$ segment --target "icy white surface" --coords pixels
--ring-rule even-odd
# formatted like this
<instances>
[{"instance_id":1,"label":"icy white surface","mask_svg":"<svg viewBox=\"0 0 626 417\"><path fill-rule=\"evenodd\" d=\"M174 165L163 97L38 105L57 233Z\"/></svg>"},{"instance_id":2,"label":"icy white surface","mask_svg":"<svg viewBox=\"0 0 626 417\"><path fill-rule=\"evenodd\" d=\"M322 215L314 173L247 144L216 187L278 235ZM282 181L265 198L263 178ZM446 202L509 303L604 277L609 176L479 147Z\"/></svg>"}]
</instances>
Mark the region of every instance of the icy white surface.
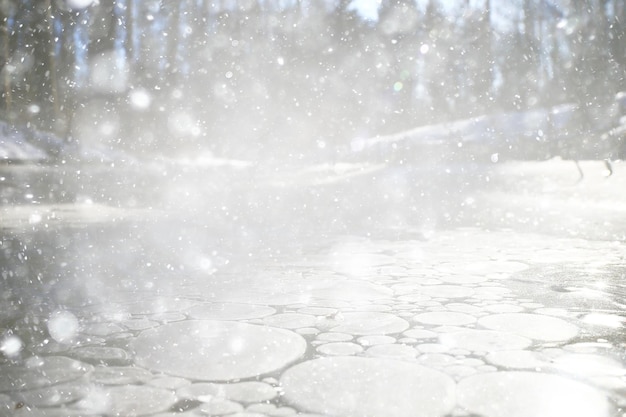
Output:
<instances>
[{"instance_id":1,"label":"icy white surface","mask_svg":"<svg viewBox=\"0 0 626 417\"><path fill-rule=\"evenodd\" d=\"M532 341L528 338L511 333L486 330L465 330L441 334L440 339L441 343L452 348L459 348L474 351L485 352L503 350L514 350L523 349L531 345Z\"/></svg>"},{"instance_id":2,"label":"icy white surface","mask_svg":"<svg viewBox=\"0 0 626 417\"><path fill-rule=\"evenodd\" d=\"M572 375L585 376L617 376L622 377L626 376L626 369L622 363L613 358L597 354L569 353L554 359L553 366L561 371Z\"/></svg>"},{"instance_id":3,"label":"icy white surface","mask_svg":"<svg viewBox=\"0 0 626 417\"><path fill-rule=\"evenodd\" d=\"M110 387L104 388L102 393L107 401L104 410L93 410L99 412L105 411L105 415L123 416L144 415L167 410L170 407L176 402L176 397L172 391L154 387L146 386L129 385L129 386Z\"/></svg>"},{"instance_id":4,"label":"icy white surface","mask_svg":"<svg viewBox=\"0 0 626 417\"><path fill-rule=\"evenodd\" d=\"M464 298L474 295L475 290L471 288L459 285L434 285L430 286L422 286L419 290L420 294L424 294L433 297L448 298L453 299L460 298Z\"/></svg>"},{"instance_id":5,"label":"icy white surface","mask_svg":"<svg viewBox=\"0 0 626 417\"><path fill-rule=\"evenodd\" d=\"M41 388L77 379L85 375L93 370L92 366L61 356L50 356L46 357L30 357L22 365L14 364L0 365L0 392L5 391L33 389Z\"/></svg>"},{"instance_id":6,"label":"icy white surface","mask_svg":"<svg viewBox=\"0 0 626 417\"><path fill-rule=\"evenodd\" d=\"M537 340L546 341L563 341L568 340L574 337L578 334L578 327L564 320L554 317L535 314L521 313L505 313L490 315L482 318L477 322L482 326L495 330L509 332L525 337Z\"/></svg>"},{"instance_id":7,"label":"icy white surface","mask_svg":"<svg viewBox=\"0 0 626 417\"><path fill-rule=\"evenodd\" d=\"M494 372L470 376L460 381L457 387L458 402L461 407L470 412L486 417L529 417L552 416L585 417L607 417L613 415L612 407L606 396L600 391L579 382L555 375L527 372Z\"/></svg>"},{"instance_id":8,"label":"icy white surface","mask_svg":"<svg viewBox=\"0 0 626 417\"><path fill-rule=\"evenodd\" d=\"M170 312L178 312L199 304L198 302L188 299L173 297L142 297L131 303L125 304L120 306L120 311L132 314L158 314Z\"/></svg>"},{"instance_id":9,"label":"icy white surface","mask_svg":"<svg viewBox=\"0 0 626 417\"><path fill-rule=\"evenodd\" d=\"M236 402L220 398L212 398L207 401L202 403L198 408L197 411L202 415L216 416L221 415L229 415L240 412L244 412L244 407L240 404Z\"/></svg>"},{"instance_id":10,"label":"icy white surface","mask_svg":"<svg viewBox=\"0 0 626 417\"><path fill-rule=\"evenodd\" d=\"M368 336L364 336L357 338L357 342L363 346L371 346L387 344L391 344L396 342L396 338L390 336L382 335L372 335Z\"/></svg>"},{"instance_id":11,"label":"icy white surface","mask_svg":"<svg viewBox=\"0 0 626 417\"><path fill-rule=\"evenodd\" d=\"M468 314L457 312L440 311L438 312L431 312L421 313L413 317L413 320L421 323L435 325L456 325L458 326L471 324L476 322L476 317Z\"/></svg>"},{"instance_id":12,"label":"icy white surface","mask_svg":"<svg viewBox=\"0 0 626 417\"><path fill-rule=\"evenodd\" d=\"M336 271L352 276L358 277L373 272L376 268L384 265L393 264L394 259L386 255L370 253L358 253L358 249L346 244L336 246L330 256L329 262Z\"/></svg>"},{"instance_id":13,"label":"icy white surface","mask_svg":"<svg viewBox=\"0 0 626 417\"><path fill-rule=\"evenodd\" d=\"M512 369L525 369L532 370L545 368L551 365L550 362L550 358L546 355L539 352L524 350L505 350L488 353L485 358L491 364L502 367Z\"/></svg>"},{"instance_id":14,"label":"icy white surface","mask_svg":"<svg viewBox=\"0 0 626 417\"><path fill-rule=\"evenodd\" d=\"M84 362L95 364L124 365L130 361L128 353L123 349L114 347L98 346L86 346L84 347L79 347L72 349L69 353L69 355Z\"/></svg>"},{"instance_id":15,"label":"icy white surface","mask_svg":"<svg viewBox=\"0 0 626 417\"><path fill-rule=\"evenodd\" d=\"M199 380L224 381L252 377L277 370L292 362L302 356L306 349L306 342L301 336L288 330L242 323L210 320L192 320L183 322L166 324L158 328L145 331L134 340L132 345L136 353L136 363L147 368L176 376Z\"/></svg>"},{"instance_id":16,"label":"icy white surface","mask_svg":"<svg viewBox=\"0 0 626 417\"><path fill-rule=\"evenodd\" d=\"M399 344L381 344L368 348L366 352L367 356L384 358L399 359L413 359L418 356L418 351L414 348L410 346Z\"/></svg>"},{"instance_id":17,"label":"icy white surface","mask_svg":"<svg viewBox=\"0 0 626 417\"><path fill-rule=\"evenodd\" d=\"M317 348L317 352L324 355L333 356L344 356L355 355L363 352L363 348L361 345L351 342L333 342L331 343L327 343L322 345Z\"/></svg>"},{"instance_id":18,"label":"icy white surface","mask_svg":"<svg viewBox=\"0 0 626 417\"><path fill-rule=\"evenodd\" d=\"M319 341L334 342L342 342L349 341L353 339L352 335L346 333L332 332L325 332L317 335L315 339Z\"/></svg>"},{"instance_id":19,"label":"icy white surface","mask_svg":"<svg viewBox=\"0 0 626 417\"><path fill-rule=\"evenodd\" d=\"M340 324L332 329L333 332L347 333L355 335L381 335L399 333L407 329L410 325L407 321L392 314L377 312L348 312L342 314L340 319L336 320Z\"/></svg>"},{"instance_id":20,"label":"icy white surface","mask_svg":"<svg viewBox=\"0 0 626 417\"><path fill-rule=\"evenodd\" d=\"M388 359L349 357L337 357L316 359L299 364L285 371L280 380L286 401L305 411L328 415L356 415L364 417L392 416L397 417L430 417L443 416L451 410L455 403L455 384L451 378L440 372L415 364Z\"/></svg>"},{"instance_id":21,"label":"icy white surface","mask_svg":"<svg viewBox=\"0 0 626 417\"><path fill-rule=\"evenodd\" d=\"M176 393L179 398L190 399L195 399L201 401L211 400L215 398L220 398L247 403L252 403L268 401L276 397L277 393L276 389L267 383L256 381L248 381L244 382L226 384L206 383L195 383L185 387L178 389Z\"/></svg>"},{"instance_id":22,"label":"icy white surface","mask_svg":"<svg viewBox=\"0 0 626 417\"><path fill-rule=\"evenodd\" d=\"M271 326L289 329L294 329L306 327L311 327L315 325L317 321L316 317L312 315L297 313L280 313L282 314L276 314L268 317L263 320L266 325Z\"/></svg>"},{"instance_id":23,"label":"icy white surface","mask_svg":"<svg viewBox=\"0 0 626 417\"><path fill-rule=\"evenodd\" d=\"M97 366L92 375L92 379L95 383L105 385L143 384L152 379L153 377L152 373L143 368L123 366Z\"/></svg>"},{"instance_id":24,"label":"icy white surface","mask_svg":"<svg viewBox=\"0 0 626 417\"><path fill-rule=\"evenodd\" d=\"M511 261L506 261L488 260L490 261L466 262L444 263L436 266L436 270L443 272L454 274L468 275L502 273L513 273L522 271L528 268L527 264L521 262Z\"/></svg>"},{"instance_id":25,"label":"icy white surface","mask_svg":"<svg viewBox=\"0 0 626 417\"><path fill-rule=\"evenodd\" d=\"M411 329L407 330L402 334L405 336L417 339L426 339L437 338L438 334L432 331L417 328L415 329Z\"/></svg>"},{"instance_id":26,"label":"icy white surface","mask_svg":"<svg viewBox=\"0 0 626 417\"><path fill-rule=\"evenodd\" d=\"M253 304L231 303L205 303L189 308L186 312L191 318L198 319L231 320L240 320L260 318L273 314L276 310L268 306L257 305Z\"/></svg>"},{"instance_id":27,"label":"icy white surface","mask_svg":"<svg viewBox=\"0 0 626 417\"><path fill-rule=\"evenodd\" d=\"M503 303L501 304L491 304L484 307L484 310L491 313L518 313L524 311L524 308L520 306L512 304L507 304Z\"/></svg>"},{"instance_id":28,"label":"icy white surface","mask_svg":"<svg viewBox=\"0 0 626 417\"><path fill-rule=\"evenodd\" d=\"M51 407L69 403L79 400L88 394L89 389L83 380L77 380L32 390L21 391L12 395L14 399L30 406L41 407Z\"/></svg>"},{"instance_id":29,"label":"icy white surface","mask_svg":"<svg viewBox=\"0 0 626 417\"><path fill-rule=\"evenodd\" d=\"M323 299L353 301L366 301L389 298L393 292L384 286L368 282L349 279L350 280L341 280L336 279L332 280L315 280L311 285L309 293L312 297Z\"/></svg>"}]
</instances>

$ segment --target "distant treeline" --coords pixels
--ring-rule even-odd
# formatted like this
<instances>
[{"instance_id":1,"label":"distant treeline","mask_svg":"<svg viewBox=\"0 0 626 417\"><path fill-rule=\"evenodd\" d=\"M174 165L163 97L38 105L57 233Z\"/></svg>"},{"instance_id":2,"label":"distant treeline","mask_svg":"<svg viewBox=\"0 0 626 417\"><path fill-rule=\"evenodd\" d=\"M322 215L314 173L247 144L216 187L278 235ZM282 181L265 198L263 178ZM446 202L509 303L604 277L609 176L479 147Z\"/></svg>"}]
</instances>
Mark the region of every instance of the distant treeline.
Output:
<instances>
[{"instance_id":1,"label":"distant treeline","mask_svg":"<svg viewBox=\"0 0 626 417\"><path fill-rule=\"evenodd\" d=\"M359 136L364 137L396 131L424 124L500 111L523 110L570 102L589 107L605 104L619 91L626 89L626 3L622 0L551 1L547 0L513 0L496 5L507 12L494 15L495 0L458 0L457 7L444 9L439 0L382 0L377 20L365 20L348 0L0 0L0 65L3 118L15 123L30 123L59 132L71 140L97 140L128 147L149 148L168 143L205 143L214 145L258 147L279 143L286 147L319 146Z\"/></svg>"}]
</instances>

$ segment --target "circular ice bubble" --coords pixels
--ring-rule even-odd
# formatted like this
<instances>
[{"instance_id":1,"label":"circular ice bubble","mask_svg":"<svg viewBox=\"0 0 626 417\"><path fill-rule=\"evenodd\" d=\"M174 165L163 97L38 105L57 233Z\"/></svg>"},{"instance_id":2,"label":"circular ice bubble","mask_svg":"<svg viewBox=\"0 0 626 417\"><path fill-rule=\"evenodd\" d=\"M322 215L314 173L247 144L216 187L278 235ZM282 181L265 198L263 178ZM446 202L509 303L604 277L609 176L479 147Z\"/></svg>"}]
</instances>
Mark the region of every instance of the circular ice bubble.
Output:
<instances>
[{"instance_id":1,"label":"circular ice bubble","mask_svg":"<svg viewBox=\"0 0 626 417\"><path fill-rule=\"evenodd\" d=\"M363 417L393 416L398 417L430 417L443 416L450 412L455 404L455 383L450 377L438 371L413 363L389 359L352 357L333 357L313 360L301 363L285 371L280 379L286 401L305 411L327 415L356 415Z\"/></svg>"},{"instance_id":2,"label":"circular ice bubble","mask_svg":"<svg viewBox=\"0 0 626 417\"><path fill-rule=\"evenodd\" d=\"M613 416L613 408L605 395L598 390L579 382L555 375L530 372L512 372L493 372L474 375L463 379L458 383L457 390L458 405L466 411L486 417L511 417L556 416L581 417L598 417Z\"/></svg>"},{"instance_id":3,"label":"circular ice bubble","mask_svg":"<svg viewBox=\"0 0 626 417\"><path fill-rule=\"evenodd\" d=\"M316 349L319 353L330 356L343 356L354 355L362 352L364 348L360 345L355 343L349 342L334 342L321 345Z\"/></svg>"},{"instance_id":4,"label":"circular ice bubble","mask_svg":"<svg viewBox=\"0 0 626 417\"><path fill-rule=\"evenodd\" d=\"M472 296L474 294L475 290L471 288L458 285L434 285L432 286L425 286L420 289L420 292L427 295L431 297L444 298L464 298Z\"/></svg>"},{"instance_id":5,"label":"circular ice bubble","mask_svg":"<svg viewBox=\"0 0 626 417\"><path fill-rule=\"evenodd\" d=\"M440 343L453 348L459 348L473 351L488 352L504 350L516 350L523 349L531 345L532 341L525 337L510 333L496 331L482 330L467 330L440 334Z\"/></svg>"},{"instance_id":6,"label":"circular ice bubble","mask_svg":"<svg viewBox=\"0 0 626 417\"><path fill-rule=\"evenodd\" d=\"M316 338L318 341L335 342L344 342L352 340L353 336L349 334L345 333L327 332L323 333L319 333Z\"/></svg>"},{"instance_id":7,"label":"circular ice bubble","mask_svg":"<svg viewBox=\"0 0 626 417\"><path fill-rule=\"evenodd\" d=\"M48 320L47 325L50 336L56 341L60 343L66 343L72 340L77 334L79 330L79 321L73 314L67 311L59 311L52 314Z\"/></svg>"},{"instance_id":8,"label":"circular ice bubble","mask_svg":"<svg viewBox=\"0 0 626 417\"><path fill-rule=\"evenodd\" d=\"M550 361L548 357L540 352L525 350L505 350L503 351L497 351L489 353L485 358L489 363L498 366L513 369L540 369L550 366Z\"/></svg>"},{"instance_id":9,"label":"circular ice bubble","mask_svg":"<svg viewBox=\"0 0 626 417\"><path fill-rule=\"evenodd\" d=\"M368 356L385 358L402 359L413 359L417 357L418 351L414 348L410 346L399 344L382 344L370 347L366 352L367 357Z\"/></svg>"},{"instance_id":10,"label":"circular ice bubble","mask_svg":"<svg viewBox=\"0 0 626 417\"><path fill-rule=\"evenodd\" d=\"M348 312L342 314L340 324L332 329L333 332L340 332L358 335L372 335L376 334L381 335L388 334L399 333L410 327L407 321L389 313L373 312Z\"/></svg>"},{"instance_id":11,"label":"circular ice bubble","mask_svg":"<svg viewBox=\"0 0 626 417\"><path fill-rule=\"evenodd\" d=\"M464 303L448 303L445 305L448 310L452 311L465 313L475 315L480 315L484 310L480 307L476 306L472 304Z\"/></svg>"},{"instance_id":12,"label":"circular ice bubble","mask_svg":"<svg viewBox=\"0 0 626 417\"><path fill-rule=\"evenodd\" d=\"M52 407L77 401L86 396L90 389L83 379L78 380L36 389L21 391L13 394L13 398L32 407ZM2 410L1 405L0 410Z\"/></svg>"},{"instance_id":13,"label":"circular ice bubble","mask_svg":"<svg viewBox=\"0 0 626 417\"><path fill-rule=\"evenodd\" d=\"M367 336L363 336L358 338L357 342L363 346L372 346L386 344L392 344L396 342L396 340L394 337L383 335L371 335Z\"/></svg>"},{"instance_id":14,"label":"circular ice bubble","mask_svg":"<svg viewBox=\"0 0 626 417\"><path fill-rule=\"evenodd\" d=\"M298 313L280 313L265 318L263 321L266 325L277 327L289 329L294 329L306 327L314 327L317 321L315 316L311 315L304 314Z\"/></svg>"},{"instance_id":15,"label":"circular ice bubble","mask_svg":"<svg viewBox=\"0 0 626 417\"><path fill-rule=\"evenodd\" d=\"M125 365L130 362L130 360L126 351L120 348L103 346L85 346L72 349L69 353L69 355L81 361L97 365L111 365L116 366L121 365Z\"/></svg>"},{"instance_id":16,"label":"circular ice bubble","mask_svg":"<svg viewBox=\"0 0 626 417\"><path fill-rule=\"evenodd\" d=\"M173 392L169 390L147 386L128 385L124 386L108 387L103 390L107 400L106 410L105 414L119 416L131 416L151 414L167 410L170 407L176 402L176 398Z\"/></svg>"},{"instance_id":17,"label":"circular ice bubble","mask_svg":"<svg viewBox=\"0 0 626 417\"><path fill-rule=\"evenodd\" d=\"M524 310L524 308L520 306L512 304L500 303L502 304L492 304L484 306L484 310L491 313L516 313L520 312Z\"/></svg>"},{"instance_id":18,"label":"circular ice bubble","mask_svg":"<svg viewBox=\"0 0 626 417\"><path fill-rule=\"evenodd\" d=\"M479 319L478 324L489 329L510 332L518 335L536 340L545 341L563 341L568 340L574 337L578 334L578 327L559 318L535 314L523 313L505 313L489 315Z\"/></svg>"},{"instance_id":19,"label":"circular ice bubble","mask_svg":"<svg viewBox=\"0 0 626 417\"><path fill-rule=\"evenodd\" d=\"M189 316L196 319L231 320L241 320L261 318L275 313L275 309L269 306L261 305L238 303L228 303L216 302L197 305L190 308L186 311Z\"/></svg>"},{"instance_id":20,"label":"circular ice bubble","mask_svg":"<svg viewBox=\"0 0 626 417\"><path fill-rule=\"evenodd\" d=\"M413 317L413 320L426 324L435 325L449 325L462 326L476 322L476 318L473 316L465 313L445 311L439 311L435 312L428 312L419 314Z\"/></svg>"},{"instance_id":21,"label":"circular ice bubble","mask_svg":"<svg viewBox=\"0 0 626 417\"><path fill-rule=\"evenodd\" d=\"M202 400L206 398L222 398L244 403L253 403L269 401L278 395L277 390L269 384L258 381L247 381L243 382L226 384L206 383L195 383L181 388L176 391L177 398Z\"/></svg>"},{"instance_id":22,"label":"circular ice bubble","mask_svg":"<svg viewBox=\"0 0 626 417\"><path fill-rule=\"evenodd\" d=\"M417 303L430 300L432 298L431 297L424 294L418 293L412 293L408 294L402 295L397 298L400 301L410 303Z\"/></svg>"},{"instance_id":23,"label":"circular ice bubble","mask_svg":"<svg viewBox=\"0 0 626 417\"><path fill-rule=\"evenodd\" d=\"M234 322L189 320L184 322L170 323L157 328L144 331L132 343L136 356L136 363L147 368L172 375L198 380L225 381L252 377L277 370L301 357L306 349L306 342L300 335L288 330Z\"/></svg>"},{"instance_id":24,"label":"circular ice bubble","mask_svg":"<svg viewBox=\"0 0 626 417\"><path fill-rule=\"evenodd\" d=\"M420 329L418 328L414 328L416 329L412 329L406 330L403 334L404 336L417 339L430 339L435 338L439 335L438 334L429 330Z\"/></svg>"},{"instance_id":25,"label":"circular ice bubble","mask_svg":"<svg viewBox=\"0 0 626 417\"><path fill-rule=\"evenodd\" d=\"M33 357L28 359L23 365L9 364L0 366L0 392L7 391L34 389L45 387L77 379L93 370L92 366L65 357L57 356L43 357L45 358Z\"/></svg>"},{"instance_id":26,"label":"circular ice bubble","mask_svg":"<svg viewBox=\"0 0 626 417\"><path fill-rule=\"evenodd\" d=\"M247 381L238 383L228 384L224 386L225 397L231 400L244 403L260 402L269 401L278 395L278 393L274 387L266 383L258 381Z\"/></svg>"},{"instance_id":27,"label":"circular ice bubble","mask_svg":"<svg viewBox=\"0 0 626 417\"><path fill-rule=\"evenodd\" d=\"M123 366L96 366L91 377L91 381L98 384L105 385L143 384L150 381L154 378L153 374L145 369L137 367Z\"/></svg>"},{"instance_id":28,"label":"circular ice bubble","mask_svg":"<svg viewBox=\"0 0 626 417\"><path fill-rule=\"evenodd\" d=\"M242 405L236 402L229 400L217 398L212 398L210 401L201 403L196 410L200 415L215 416L230 415L234 415L237 413L243 412L244 408ZM191 415L199 415L195 413Z\"/></svg>"},{"instance_id":29,"label":"circular ice bubble","mask_svg":"<svg viewBox=\"0 0 626 417\"><path fill-rule=\"evenodd\" d=\"M472 284L481 283L488 280L487 276L481 275L456 274L453 275L448 275L440 277L440 280L446 283L451 284Z\"/></svg>"}]
</instances>

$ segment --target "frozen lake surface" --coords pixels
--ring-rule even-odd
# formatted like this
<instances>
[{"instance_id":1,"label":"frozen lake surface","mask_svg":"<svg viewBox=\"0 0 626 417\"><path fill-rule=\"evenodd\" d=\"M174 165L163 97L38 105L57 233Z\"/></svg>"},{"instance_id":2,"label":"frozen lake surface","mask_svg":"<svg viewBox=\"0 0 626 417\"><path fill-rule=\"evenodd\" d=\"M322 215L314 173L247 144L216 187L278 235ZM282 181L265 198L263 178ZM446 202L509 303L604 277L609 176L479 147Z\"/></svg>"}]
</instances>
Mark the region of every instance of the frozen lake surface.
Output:
<instances>
[{"instance_id":1,"label":"frozen lake surface","mask_svg":"<svg viewBox=\"0 0 626 417\"><path fill-rule=\"evenodd\" d=\"M2 284L0 327L0 416L331 416L494 417L562 415L586 417L623 416L626 411L626 249L626 170L616 162L613 176L605 179L602 162L584 161L585 178L580 182L573 162L553 160L423 170L364 164L325 165L266 170L259 167L160 163L138 172L132 167L75 168L2 167L4 205L0 207ZM24 191L19 183L34 184Z\"/></svg>"}]
</instances>

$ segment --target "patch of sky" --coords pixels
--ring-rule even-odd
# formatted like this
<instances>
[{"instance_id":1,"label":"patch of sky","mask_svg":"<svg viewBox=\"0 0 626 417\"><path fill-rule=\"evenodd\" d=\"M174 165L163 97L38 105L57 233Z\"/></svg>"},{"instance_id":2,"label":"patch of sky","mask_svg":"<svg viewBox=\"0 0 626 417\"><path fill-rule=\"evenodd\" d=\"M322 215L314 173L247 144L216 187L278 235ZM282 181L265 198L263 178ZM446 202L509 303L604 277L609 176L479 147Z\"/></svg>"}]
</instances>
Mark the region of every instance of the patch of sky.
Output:
<instances>
[{"instance_id":1,"label":"patch of sky","mask_svg":"<svg viewBox=\"0 0 626 417\"><path fill-rule=\"evenodd\" d=\"M517 2L493 2L491 13L492 24L499 30L507 31L520 20L519 9ZM355 10L363 19L373 21L378 19L382 0L353 0L350 6L350 10ZM441 11L445 14L457 14L463 6L468 3L455 0L440 0L438 3ZM550 2L544 2L545 15L554 17L556 24L562 24L563 13L557 4ZM469 0L470 8L477 9L484 7L484 2L481 0ZM416 0L419 7L424 11L429 1L429 0Z\"/></svg>"}]
</instances>

